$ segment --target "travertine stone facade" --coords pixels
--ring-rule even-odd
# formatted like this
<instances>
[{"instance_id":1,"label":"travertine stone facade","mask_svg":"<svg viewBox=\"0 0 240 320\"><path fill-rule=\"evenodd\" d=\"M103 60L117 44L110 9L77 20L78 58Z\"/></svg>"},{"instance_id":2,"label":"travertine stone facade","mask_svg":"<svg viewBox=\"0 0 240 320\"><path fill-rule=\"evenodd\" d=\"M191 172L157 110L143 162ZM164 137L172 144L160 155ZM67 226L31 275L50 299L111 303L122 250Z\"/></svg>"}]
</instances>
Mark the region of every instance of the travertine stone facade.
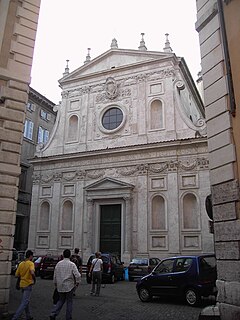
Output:
<instances>
[{"instance_id":1,"label":"travertine stone facade","mask_svg":"<svg viewBox=\"0 0 240 320\"><path fill-rule=\"evenodd\" d=\"M24 0L20 1L0 0L0 317L8 312L8 306L13 239L15 228L17 196L18 194L18 180L20 172L20 157L26 104L28 97L28 88L30 81L30 74L39 12L40 0Z\"/></svg>"},{"instance_id":2,"label":"travertine stone facade","mask_svg":"<svg viewBox=\"0 0 240 320\"><path fill-rule=\"evenodd\" d=\"M127 265L133 256L153 256L164 257L181 253L213 252L213 235L209 233L208 218L205 209L205 198L210 193L206 131L202 102L187 68L184 59L176 57L171 51L157 52L147 51L142 42L141 50L128 50L120 49L115 45L109 50L71 73L67 69L60 83L63 91L61 104L56 107L58 113L53 133L47 145L39 147L32 162L34 166L34 179L29 240L29 245L37 254L50 253L61 253L64 248L79 247L85 263L91 253L97 250L106 251L116 251Z\"/></svg>"},{"instance_id":3,"label":"travertine stone facade","mask_svg":"<svg viewBox=\"0 0 240 320\"><path fill-rule=\"evenodd\" d=\"M239 106L240 100L239 89L239 73L240 69L239 56L239 47L240 27L239 16L240 0L229 1L215 0L197 0L197 19L196 28L199 33L201 51L202 69L208 137L210 176L213 206L214 227L218 277L217 281L219 309L222 320L231 320L240 319L240 234L239 199L239 167L240 159L239 155L240 145L239 131L240 123Z\"/></svg>"}]
</instances>

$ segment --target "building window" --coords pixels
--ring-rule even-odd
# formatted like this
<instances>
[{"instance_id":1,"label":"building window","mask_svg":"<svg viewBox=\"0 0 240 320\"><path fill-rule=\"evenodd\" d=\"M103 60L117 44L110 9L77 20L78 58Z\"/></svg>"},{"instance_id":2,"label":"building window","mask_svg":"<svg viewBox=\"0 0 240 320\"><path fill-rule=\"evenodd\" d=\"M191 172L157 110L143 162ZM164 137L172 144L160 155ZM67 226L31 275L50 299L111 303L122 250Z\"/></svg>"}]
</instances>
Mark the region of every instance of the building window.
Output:
<instances>
[{"instance_id":1,"label":"building window","mask_svg":"<svg viewBox=\"0 0 240 320\"><path fill-rule=\"evenodd\" d=\"M45 120L48 121L50 120L50 114L45 111L42 109L40 111L40 117Z\"/></svg>"},{"instance_id":2,"label":"building window","mask_svg":"<svg viewBox=\"0 0 240 320\"><path fill-rule=\"evenodd\" d=\"M31 112L35 111L35 105L33 103L29 102L27 104L27 110Z\"/></svg>"},{"instance_id":3,"label":"building window","mask_svg":"<svg viewBox=\"0 0 240 320\"><path fill-rule=\"evenodd\" d=\"M190 193L188 194L186 194L183 199L183 228L186 229L198 229L198 214L199 210L197 200L195 195Z\"/></svg>"},{"instance_id":4,"label":"building window","mask_svg":"<svg viewBox=\"0 0 240 320\"><path fill-rule=\"evenodd\" d=\"M73 212L73 205L71 201L68 200L64 202L62 210L62 230L72 230L72 226Z\"/></svg>"},{"instance_id":5,"label":"building window","mask_svg":"<svg viewBox=\"0 0 240 320\"><path fill-rule=\"evenodd\" d=\"M44 202L41 204L40 211L40 215L39 226L39 230L44 231L50 230L49 229L49 220L50 210L50 206L48 202Z\"/></svg>"},{"instance_id":6,"label":"building window","mask_svg":"<svg viewBox=\"0 0 240 320\"><path fill-rule=\"evenodd\" d=\"M158 195L159 196L155 196L152 200L152 229L163 230L167 229L166 228L166 220L165 205L165 201L163 197Z\"/></svg>"},{"instance_id":7,"label":"building window","mask_svg":"<svg viewBox=\"0 0 240 320\"><path fill-rule=\"evenodd\" d=\"M68 135L68 139L66 140L71 141L75 141L77 140L78 128L78 117L75 115L74 115L69 118Z\"/></svg>"},{"instance_id":8,"label":"building window","mask_svg":"<svg viewBox=\"0 0 240 320\"><path fill-rule=\"evenodd\" d=\"M150 107L150 129L154 130L158 129L162 129L163 127L163 113L162 102L159 100L153 100Z\"/></svg>"},{"instance_id":9,"label":"building window","mask_svg":"<svg viewBox=\"0 0 240 320\"><path fill-rule=\"evenodd\" d=\"M34 126L33 122L27 119L25 120L24 133L24 137L28 139L32 140L33 136L33 126Z\"/></svg>"},{"instance_id":10,"label":"building window","mask_svg":"<svg viewBox=\"0 0 240 320\"><path fill-rule=\"evenodd\" d=\"M38 143L44 143L44 144L48 141L49 137L49 131L39 126L38 131Z\"/></svg>"},{"instance_id":11,"label":"building window","mask_svg":"<svg viewBox=\"0 0 240 320\"><path fill-rule=\"evenodd\" d=\"M105 129L109 130L113 130L119 127L121 124L123 120L123 111L116 107L115 107L108 109L103 115L102 120L102 124Z\"/></svg>"}]
</instances>

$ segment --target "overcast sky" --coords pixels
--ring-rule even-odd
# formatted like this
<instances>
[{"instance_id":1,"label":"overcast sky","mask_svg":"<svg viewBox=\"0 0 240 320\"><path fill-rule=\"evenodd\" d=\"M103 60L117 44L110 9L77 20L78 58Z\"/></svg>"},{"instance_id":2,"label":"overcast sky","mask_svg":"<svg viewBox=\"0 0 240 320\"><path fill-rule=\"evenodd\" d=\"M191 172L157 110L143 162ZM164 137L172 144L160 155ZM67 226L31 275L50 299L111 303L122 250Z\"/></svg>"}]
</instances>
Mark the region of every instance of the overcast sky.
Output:
<instances>
[{"instance_id":1,"label":"overcast sky","mask_svg":"<svg viewBox=\"0 0 240 320\"><path fill-rule=\"evenodd\" d=\"M184 57L194 80L198 79L196 74L201 70L200 61L200 53L198 33L195 29L196 15L196 0L149 0L145 1L133 0L123 0L119 1L107 0L41 0L41 4L31 77L31 87L55 103L61 101L61 90L57 81L62 77L68 58L70 71L71 72L80 67L86 59L87 48L91 48L90 54L92 59L110 49L112 39L116 37L120 49L138 49L141 38L141 33L145 33L144 39L148 50L162 51L165 44L165 33L169 33L169 41L174 53L178 56Z\"/></svg>"}]
</instances>

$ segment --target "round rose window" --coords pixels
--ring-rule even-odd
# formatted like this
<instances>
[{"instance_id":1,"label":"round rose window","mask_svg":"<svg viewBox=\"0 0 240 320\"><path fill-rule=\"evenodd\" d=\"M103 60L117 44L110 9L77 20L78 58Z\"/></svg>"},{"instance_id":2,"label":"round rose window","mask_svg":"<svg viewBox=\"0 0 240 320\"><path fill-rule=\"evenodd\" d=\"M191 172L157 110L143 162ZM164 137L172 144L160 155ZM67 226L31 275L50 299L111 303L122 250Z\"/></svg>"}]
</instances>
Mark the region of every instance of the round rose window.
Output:
<instances>
[{"instance_id":1,"label":"round rose window","mask_svg":"<svg viewBox=\"0 0 240 320\"><path fill-rule=\"evenodd\" d=\"M123 114L122 110L116 107L113 107L109 109L103 114L102 121L102 125L105 129L109 130L113 130L119 127L121 124L123 120Z\"/></svg>"}]
</instances>

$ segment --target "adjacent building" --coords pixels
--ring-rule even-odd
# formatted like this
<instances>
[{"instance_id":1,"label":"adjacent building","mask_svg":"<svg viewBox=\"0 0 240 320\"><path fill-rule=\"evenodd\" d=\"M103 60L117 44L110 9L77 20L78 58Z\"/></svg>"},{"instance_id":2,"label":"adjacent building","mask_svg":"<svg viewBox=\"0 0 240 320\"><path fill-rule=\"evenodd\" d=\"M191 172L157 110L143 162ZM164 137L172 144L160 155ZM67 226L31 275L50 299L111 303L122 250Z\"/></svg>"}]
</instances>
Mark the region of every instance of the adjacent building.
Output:
<instances>
[{"instance_id":1,"label":"adjacent building","mask_svg":"<svg viewBox=\"0 0 240 320\"><path fill-rule=\"evenodd\" d=\"M207 125L209 156L210 179L213 209L214 235L218 277L217 283L218 291L217 299L221 320L227 320L240 319L240 226L239 203L240 155L240 115L239 111L240 101L240 73L239 50L240 26L240 0L197 0L197 19L196 28L199 33L199 38L201 53L202 74Z\"/></svg>"},{"instance_id":2,"label":"adjacent building","mask_svg":"<svg viewBox=\"0 0 240 320\"><path fill-rule=\"evenodd\" d=\"M61 253L63 249L79 247L84 261L96 250L114 252L120 255L123 261L127 264L133 256L154 256L163 257L184 253L213 252L213 237L209 230L209 221L205 208L205 199L210 192L205 114L201 99L184 59L175 55L172 51L167 35L164 49L160 52L147 50L143 33L138 50L118 48L117 40L113 39L109 50L92 60L88 51L85 63L70 74L68 64L62 77L59 82L62 89L62 102L56 107L57 117L52 135L47 144L39 147L34 158L31 162L34 167L32 201L29 236L29 246L36 254L51 253Z\"/></svg>"},{"instance_id":3,"label":"adjacent building","mask_svg":"<svg viewBox=\"0 0 240 320\"><path fill-rule=\"evenodd\" d=\"M1 0L0 3L0 125L0 212L0 319L8 313L8 305L10 285L10 278L12 251L14 239L17 203L19 175L21 171L20 164L20 160L22 139L25 117L26 104L28 100L28 95L33 54L35 42L38 20L40 5L40 0L24 0L20 1L8 0Z\"/></svg>"},{"instance_id":4,"label":"adjacent building","mask_svg":"<svg viewBox=\"0 0 240 320\"><path fill-rule=\"evenodd\" d=\"M23 135L21 158L21 173L19 179L19 187L17 208L16 225L14 240L14 247L18 250L26 250L28 243L28 235L30 214L32 190L32 180L33 168L29 161L35 154L37 145L43 145L47 143L55 121L56 116L56 112L53 111L55 104L35 90L30 86L28 100L26 107L26 116Z\"/></svg>"}]
</instances>

